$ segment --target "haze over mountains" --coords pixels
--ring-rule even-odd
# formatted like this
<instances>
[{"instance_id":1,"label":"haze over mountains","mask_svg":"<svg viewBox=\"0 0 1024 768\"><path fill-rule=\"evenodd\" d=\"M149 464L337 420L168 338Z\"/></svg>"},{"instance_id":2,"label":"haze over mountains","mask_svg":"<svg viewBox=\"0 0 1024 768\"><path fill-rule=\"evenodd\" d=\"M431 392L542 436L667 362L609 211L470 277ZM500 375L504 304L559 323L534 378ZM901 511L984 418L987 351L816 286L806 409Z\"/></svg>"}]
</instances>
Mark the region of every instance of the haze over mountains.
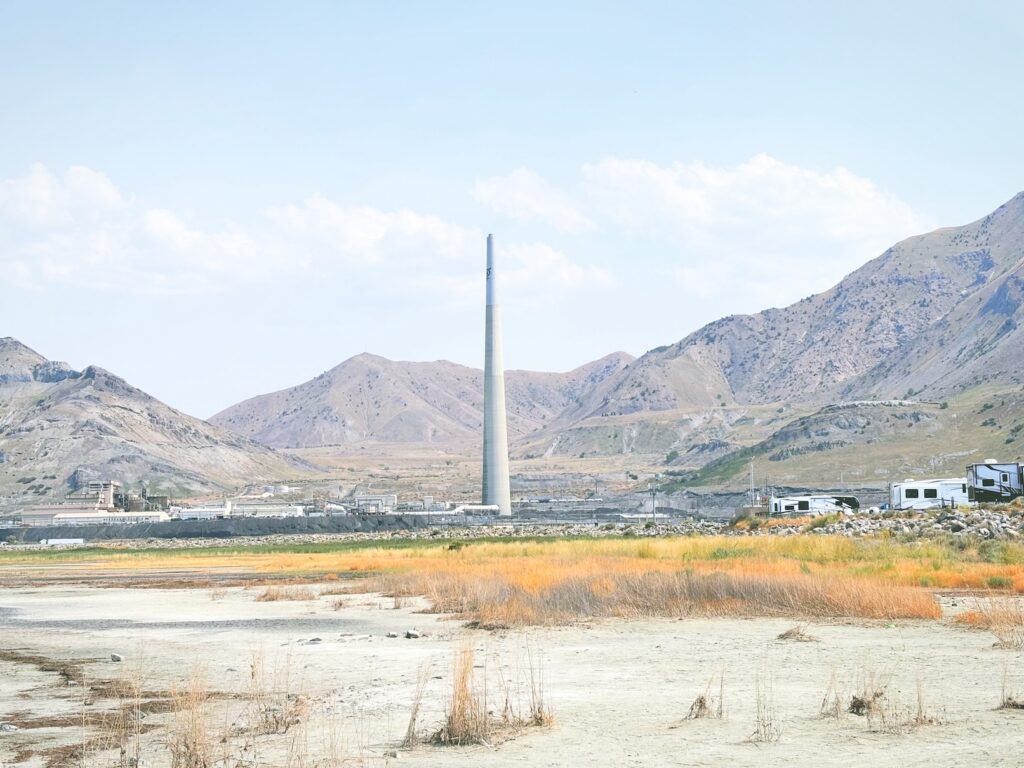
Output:
<instances>
[{"instance_id":1,"label":"haze over mountains","mask_svg":"<svg viewBox=\"0 0 1024 768\"><path fill-rule=\"evenodd\" d=\"M903 240L826 291L784 308L717 320L675 343L652 350L637 359L619 351L567 373L507 371L507 397L513 454L521 457L662 454L675 467L701 470L692 481L729 482L749 457L771 464L775 474L795 476L804 468L847 467L875 479L931 461L927 471L954 471L967 455L995 452L1012 459L1022 430L1021 387L1024 364L1024 192L979 221ZM337 446L340 453L358 444L454 446L469 452L479 444L482 421L482 371L448 362L396 362L368 354L356 356L306 383L238 403L204 422L174 410L96 366L79 373L8 338L0 340L0 495L22 497L52 493L78 469L193 492L294 475L308 468L278 450Z\"/></svg>"}]
</instances>

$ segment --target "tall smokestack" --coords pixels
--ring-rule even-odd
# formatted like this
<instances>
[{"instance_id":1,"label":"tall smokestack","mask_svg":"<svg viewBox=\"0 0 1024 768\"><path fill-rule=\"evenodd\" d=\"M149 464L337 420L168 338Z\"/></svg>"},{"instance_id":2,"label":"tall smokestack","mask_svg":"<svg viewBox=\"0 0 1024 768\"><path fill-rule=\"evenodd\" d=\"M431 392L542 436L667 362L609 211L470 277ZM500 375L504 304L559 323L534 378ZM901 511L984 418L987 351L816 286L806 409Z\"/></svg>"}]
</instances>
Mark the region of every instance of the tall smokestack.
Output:
<instances>
[{"instance_id":1,"label":"tall smokestack","mask_svg":"<svg viewBox=\"0 0 1024 768\"><path fill-rule=\"evenodd\" d=\"M485 339L483 466L482 504L498 506L500 515L511 516L511 510L505 392L500 315L497 299L496 276L494 260L493 235L488 235L487 240Z\"/></svg>"}]
</instances>

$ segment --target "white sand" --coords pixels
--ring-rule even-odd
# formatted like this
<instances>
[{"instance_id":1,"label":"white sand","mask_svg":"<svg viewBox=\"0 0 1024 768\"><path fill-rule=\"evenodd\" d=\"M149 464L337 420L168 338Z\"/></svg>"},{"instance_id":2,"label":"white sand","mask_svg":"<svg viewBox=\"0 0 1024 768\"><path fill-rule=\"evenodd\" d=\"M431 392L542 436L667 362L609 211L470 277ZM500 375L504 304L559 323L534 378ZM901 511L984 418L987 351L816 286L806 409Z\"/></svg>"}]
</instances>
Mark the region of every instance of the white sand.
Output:
<instances>
[{"instance_id":1,"label":"white sand","mask_svg":"<svg viewBox=\"0 0 1024 768\"><path fill-rule=\"evenodd\" d=\"M1006 666L1011 693L1024 694L1024 653L994 649L990 635L935 622L806 626L821 642L779 642L775 637L796 622L781 620L700 620L604 621L576 627L495 633L465 629L457 622L416 612L423 604L395 609L390 599L348 595L341 611L331 606L339 597L325 596L311 602L255 602L262 589L176 590L48 587L0 590L0 646L54 658L83 660L88 677L107 679L144 670L144 688L161 691L180 685L194 667L201 667L210 690L244 693L254 652L262 654L270 683L310 697L314 709L308 722L282 737L267 737L262 753L266 765L285 765L287 751L361 759L365 765L387 765L386 753L398 748L401 765L448 766L764 766L1024 766L1024 711L997 711ZM478 649L477 663L488 669L492 702L499 711L497 676L523 681L527 646L542 659L545 690L558 722L550 729L531 729L497 747L399 749L419 669L428 664L431 674L420 720L425 733L441 722L452 656L467 639ZM926 713L938 722L893 733L872 733L865 718L844 714L839 720L819 718L819 708L833 670L845 705L869 674L887 683L888 697L902 713L917 713L917 680L921 681ZM26 664L0 663L0 719L82 711L82 688L62 686L60 677ZM0 765L11 765L17 750L82 740L81 727L0 732ZM772 685L779 741L753 744L756 679ZM680 722L696 696L724 671L726 718ZM163 726L145 735L144 765L168 765ZM229 701L212 705L211 719L221 724L236 718L244 703ZM385 638L414 627L431 634L421 639ZM95 757L93 764L114 764L110 754ZM108 661L112 651L126 656L123 664ZM150 723L166 723L167 715L153 715ZM39 757L24 764L43 765Z\"/></svg>"}]
</instances>

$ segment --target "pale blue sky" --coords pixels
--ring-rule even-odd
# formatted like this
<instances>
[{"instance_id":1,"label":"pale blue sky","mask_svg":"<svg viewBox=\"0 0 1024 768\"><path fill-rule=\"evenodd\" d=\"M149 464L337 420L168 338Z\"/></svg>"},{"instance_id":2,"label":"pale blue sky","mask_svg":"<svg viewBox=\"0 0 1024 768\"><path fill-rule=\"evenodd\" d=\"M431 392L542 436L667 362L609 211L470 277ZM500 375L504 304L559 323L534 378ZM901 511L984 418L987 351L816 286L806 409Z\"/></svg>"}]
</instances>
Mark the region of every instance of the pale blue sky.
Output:
<instances>
[{"instance_id":1,"label":"pale blue sky","mask_svg":"<svg viewBox=\"0 0 1024 768\"><path fill-rule=\"evenodd\" d=\"M178 3L172 4L7 2L0 9L0 331L71 365L101 364L182 410L204 417L242 398L300 382L363 350L403 359L448 359L479 366L482 350L484 233L495 232L503 261L507 365L563 370L619 348L635 353L678 339L723 314L785 304L824 288L901 237L978 218L1024 188L1024 109L1020 95L1024 58L1024 3L787 3Z\"/></svg>"}]
</instances>

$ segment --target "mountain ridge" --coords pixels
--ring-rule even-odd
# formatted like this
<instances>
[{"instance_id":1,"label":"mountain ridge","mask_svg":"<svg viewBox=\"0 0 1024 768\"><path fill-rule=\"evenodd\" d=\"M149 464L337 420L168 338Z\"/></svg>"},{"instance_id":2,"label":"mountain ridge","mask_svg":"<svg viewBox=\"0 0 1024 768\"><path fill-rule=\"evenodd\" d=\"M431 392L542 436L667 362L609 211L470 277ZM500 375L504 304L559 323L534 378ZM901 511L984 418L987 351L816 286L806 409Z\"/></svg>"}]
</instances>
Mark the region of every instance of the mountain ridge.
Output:
<instances>
[{"instance_id":1,"label":"mountain ridge","mask_svg":"<svg viewBox=\"0 0 1024 768\"><path fill-rule=\"evenodd\" d=\"M363 441L445 443L478 439L482 425L483 371L444 360L428 362L395 361L364 352L299 385L241 401L211 417L210 422L273 446L295 448L345 444ZM618 351L564 373L506 370L506 396L510 436L514 438L535 431L588 389L632 362L633 357Z\"/></svg>"},{"instance_id":2,"label":"mountain ridge","mask_svg":"<svg viewBox=\"0 0 1024 768\"><path fill-rule=\"evenodd\" d=\"M230 490L244 484L300 474L311 468L302 461L277 454L269 448L175 410L97 364L76 372L64 363L49 360L17 340L7 336L0 340L0 501L20 505L35 499L59 497L82 477L117 479L130 484L144 481L150 491L166 490L181 495Z\"/></svg>"}]
</instances>

